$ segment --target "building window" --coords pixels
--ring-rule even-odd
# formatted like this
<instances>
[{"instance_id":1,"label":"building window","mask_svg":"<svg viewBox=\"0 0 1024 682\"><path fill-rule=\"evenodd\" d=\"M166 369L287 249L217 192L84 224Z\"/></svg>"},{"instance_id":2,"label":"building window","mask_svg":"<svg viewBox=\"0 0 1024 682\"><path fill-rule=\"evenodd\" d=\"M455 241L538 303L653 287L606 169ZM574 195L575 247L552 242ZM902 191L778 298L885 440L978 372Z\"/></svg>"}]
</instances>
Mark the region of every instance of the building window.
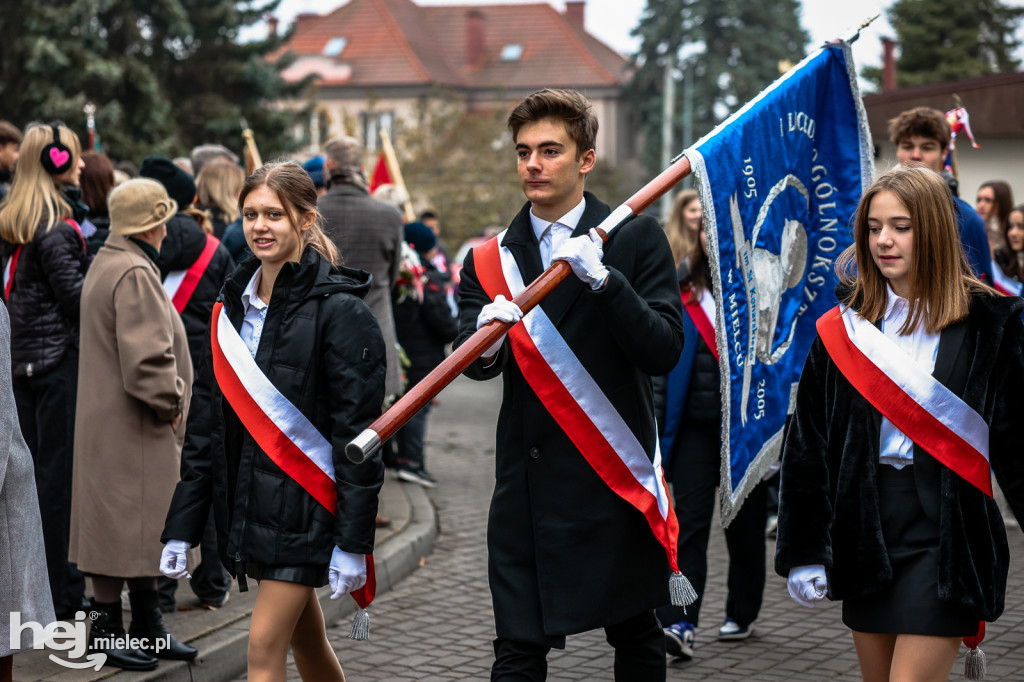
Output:
<instances>
[{"instance_id":1,"label":"building window","mask_svg":"<svg viewBox=\"0 0 1024 682\"><path fill-rule=\"evenodd\" d=\"M347 38L343 37L336 37L329 40L323 49L323 55L329 57L337 57L342 53L347 44Z\"/></svg>"},{"instance_id":2,"label":"building window","mask_svg":"<svg viewBox=\"0 0 1024 682\"><path fill-rule=\"evenodd\" d=\"M391 133L394 122L394 111L365 111L360 113L360 125L362 132L362 142L365 150L369 153L375 153L381 148L380 139L380 130L386 130Z\"/></svg>"},{"instance_id":3,"label":"building window","mask_svg":"<svg viewBox=\"0 0 1024 682\"><path fill-rule=\"evenodd\" d=\"M523 44L507 44L502 48L500 57L502 61L509 62L520 61L523 51Z\"/></svg>"}]
</instances>

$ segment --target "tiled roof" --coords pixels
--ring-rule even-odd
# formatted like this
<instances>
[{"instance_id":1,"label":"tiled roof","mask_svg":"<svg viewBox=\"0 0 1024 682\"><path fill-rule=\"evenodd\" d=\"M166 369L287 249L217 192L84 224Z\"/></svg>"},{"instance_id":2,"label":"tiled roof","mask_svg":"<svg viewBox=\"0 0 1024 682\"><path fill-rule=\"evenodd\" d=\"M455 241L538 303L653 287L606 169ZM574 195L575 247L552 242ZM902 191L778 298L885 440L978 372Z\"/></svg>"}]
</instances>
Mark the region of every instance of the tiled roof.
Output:
<instances>
[{"instance_id":1,"label":"tiled roof","mask_svg":"<svg viewBox=\"0 0 1024 682\"><path fill-rule=\"evenodd\" d=\"M419 6L410 0L351 0L326 15L300 17L291 40L271 56L273 60L290 50L300 58L294 73L304 73L303 58L323 60L323 49L332 38L345 37L346 43L341 55L327 58L352 69L336 68L321 81L324 85L379 86L402 85L441 85L469 89L503 87L508 89L544 87L614 87L623 83L628 73L628 61L581 29L547 3L478 5ZM476 67L468 65L467 50L470 11L481 17L483 56ZM503 61L501 52L509 45L523 46L518 60Z\"/></svg>"}]
</instances>

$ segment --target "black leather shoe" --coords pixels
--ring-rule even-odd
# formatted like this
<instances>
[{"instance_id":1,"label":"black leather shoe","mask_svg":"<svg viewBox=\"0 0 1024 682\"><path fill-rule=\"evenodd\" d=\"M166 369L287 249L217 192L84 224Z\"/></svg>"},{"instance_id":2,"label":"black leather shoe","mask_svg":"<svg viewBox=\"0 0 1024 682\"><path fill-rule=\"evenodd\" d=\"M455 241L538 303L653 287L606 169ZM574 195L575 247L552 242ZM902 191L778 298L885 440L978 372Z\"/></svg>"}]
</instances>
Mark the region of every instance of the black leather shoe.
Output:
<instances>
[{"instance_id":1,"label":"black leather shoe","mask_svg":"<svg viewBox=\"0 0 1024 682\"><path fill-rule=\"evenodd\" d=\"M92 600L91 611L97 615L92 623L88 640L89 652L106 654L107 658L105 663L125 670L146 671L155 669L158 664L157 658L143 650L136 648L128 648L128 637L124 629L120 602L102 603Z\"/></svg>"},{"instance_id":2,"label":"black leather shoe","mask_svg":"<svg viewBox=\"0 0 1024 682\"><path fill-rule=\"evenodd\" d=\"M193 660L197 655L199 650L177 640L166 628L160 608L157 590L137 590L129 592L132 615L132 621L129 631L130 636L146 642L145 651L161 659L176 660Z\"/></svg>"}]
</instances>

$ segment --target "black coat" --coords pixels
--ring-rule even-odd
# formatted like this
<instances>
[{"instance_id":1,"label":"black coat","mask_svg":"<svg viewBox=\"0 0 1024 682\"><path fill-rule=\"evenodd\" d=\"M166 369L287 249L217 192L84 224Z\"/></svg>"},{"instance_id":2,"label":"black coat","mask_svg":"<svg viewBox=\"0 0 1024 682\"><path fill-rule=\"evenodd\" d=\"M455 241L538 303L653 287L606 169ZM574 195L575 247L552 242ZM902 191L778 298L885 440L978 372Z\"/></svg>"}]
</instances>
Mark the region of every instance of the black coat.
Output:
<instances>
[{"instance_id":1,"label":"black coat","mask_svg":"<svg viewBox=\"0 0 1024 682\"><path fill-rule=\"evenodd\" d=\"M10 296L7 302L11 323L11 353L14 376L22 376L43 373L56 366L69 348L78 348L79 339L80 297L85 274L90 261L82 235L76 227L63 220L48 230L42 224L37 230L32 241L22 246L16 268ZM18 246L2 241L2 254L5 265Z\"/></svg>"},{"instance_id":2,"label":"black coat","mask_svg":"<svg viewBox=\"0 0 1024 682\"><path fill-rule=\"evenodd\" d=\"M423 299L419 301L409 295L403 301L393 300L394 318L398 340L410 362L407 372L407 390L417 384L445 358L444 346L456 338L458 331L458 321L453 315L447 299L441 274L431 264L427 263L427 281L424 286Z\"/></svg>"},{"instance_id":3,"label":"black coat","mask_svg":"<svg viewBox=\"0 0 1024 682\"><path fill-rule=\"evenodd\" d=\"M478 361L465 372L475 380L503 375L503 400L497 424L496 479L488 523L489 576L499 637L560 647L564 635L617 623L668 602L668 564L643 515L617 495L603 482L540 402L524 378L506 343L488 369ZM652 459L657 441L650 375L666 374L678 360L683 341L681 302L669 245L656 220L642 215L615 231L605 247L604 261L611 273L606 286L596 293L571 274L540 305L631 429ZM511 250L526 283L541 275L541 259L527 204L512 222L502 243ZM490 299L480 285L472 252L466 259L460 286L460 344L475 332L478 313ZM587 192L585 211L573 235L583 235L610 213L609 208Z\"/></svg>"},{"instance_id":4,"label":"black coat","mask_svg":"<svg viewBox=\"0 0 1024 682\"><path fill-rule=\"evenodd\" d=\"M193 366L199 366L206 348L210 326L213 306L226 279L235 269L235 264L224 245L219 244L181 315L185 328ZM161 280L165 280L170 272L186 270L193 265L206 247L207 235L192 217L180 211L167 222L167 234L161 245L158 266L160 270Z\"/></svg>"},{"instance_id":5,"label":"black coat","mask_svg":"<svg viewBox=\"0 0 1024 682\"><path fill-rule=\"evenodd\" d=\"M876 482L879 456L881 414L842 376L819 338L814 341L800 379L795 412L786 441L782 461L776 571L786 577L792 567L820 564L826 567L830 599L840 600L880 591L893 579L882 535ZM1024 411L1024 328L1019 317L1023 302L1018 298L973 294L968 318L941 331L933 376L981 415L990 428L989 451L992 470L1018 521L1024 521L1024 432L1019 421ZM995 502L915 445L913 468L924 512L940 525L939 599L982 620L995 620L1003 610L1009 556L1002 516Z\"/></svg>"},{"instance_id":6,"label":"black coat","mask_svg":"<svg viewBox=\"0 0 1024 682\"><path fill-rule=\"evenodd\" d=\"M365 272L334 268L311 249L307 249L301 263L286 263L276 280L255 361L275 387L317 427L333 446L338 495L336 514L332 515L263 452L242 425L214 380L211 354L205 353L194 387L182 457L181 474L168 514L162 542L174 539L198 544L212 502L218 531L218 546L230 571L243 573L246 562L267 565L329 564L334 546L351 553L372 553L379 491L383 481L383 465L377 456L356 466L344 454L344 447L379 414L384 395L384 343L372 312L361 299L370 279ZM241 328L244 311L240 296L260 263L252 258L227 279L220 298L236 331Z\"/></svg>"}]
</instances>

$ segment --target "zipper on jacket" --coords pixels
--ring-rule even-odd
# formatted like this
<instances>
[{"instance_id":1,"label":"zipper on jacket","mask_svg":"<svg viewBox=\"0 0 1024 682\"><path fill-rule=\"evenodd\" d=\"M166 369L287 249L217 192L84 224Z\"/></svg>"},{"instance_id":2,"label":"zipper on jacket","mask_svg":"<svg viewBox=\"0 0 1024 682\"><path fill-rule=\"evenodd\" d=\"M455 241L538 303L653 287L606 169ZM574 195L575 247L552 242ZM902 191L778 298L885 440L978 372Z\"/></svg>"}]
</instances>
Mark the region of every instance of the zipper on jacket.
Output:
<instances>
[{"instance_id":1,"label":"zipper on jacket","mask_svg":"<svg viewBox=\"0 0 1024 682\"><path fill-rule=\"evenodd\" d=\"M234 557L236 564L236 569L238 577L239 591L242 592L247 592L248 588L245 571L245 566L240 556L240 552L236 552Z\"/></svg>"}]
</instances>

